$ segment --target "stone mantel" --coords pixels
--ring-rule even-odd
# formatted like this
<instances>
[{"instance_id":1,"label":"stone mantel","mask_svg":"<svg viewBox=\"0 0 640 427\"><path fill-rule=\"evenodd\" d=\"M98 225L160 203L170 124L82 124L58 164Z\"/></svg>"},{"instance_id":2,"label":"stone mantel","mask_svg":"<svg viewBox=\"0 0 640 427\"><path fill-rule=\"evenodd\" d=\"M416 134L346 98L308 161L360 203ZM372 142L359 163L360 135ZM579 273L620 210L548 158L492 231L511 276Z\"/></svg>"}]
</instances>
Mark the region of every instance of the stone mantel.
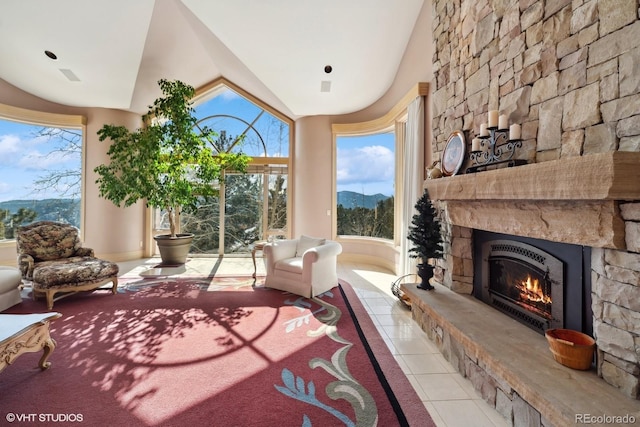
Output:
<instances>
[{"instance_id":1,"label":"stone mantel","mask_svg":"<svg viewBox=\"0 0 640 427\"><path fill-rule=\"evenodd\" d=\"M640 201L640 152L607 152L475 173L425 181L424 185L432 200L444 202L448 221L452 224L464 227L594 247L625 249L625 224L620 214L619 201Z\"/></svg>"}]
</instances>

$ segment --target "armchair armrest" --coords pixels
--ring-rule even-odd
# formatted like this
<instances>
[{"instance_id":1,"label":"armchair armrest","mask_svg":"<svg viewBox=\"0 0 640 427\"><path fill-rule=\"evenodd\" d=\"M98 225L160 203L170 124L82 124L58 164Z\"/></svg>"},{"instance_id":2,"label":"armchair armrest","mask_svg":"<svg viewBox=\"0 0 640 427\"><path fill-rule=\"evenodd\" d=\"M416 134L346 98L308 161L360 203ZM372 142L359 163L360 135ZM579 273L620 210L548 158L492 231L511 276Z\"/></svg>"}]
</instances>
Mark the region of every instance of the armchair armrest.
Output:
<instances>
[{"instance_id":1,"label":"armchair armrest","mask_svg":"<svg viewBox=\"0 0 640 427\"><path fill-rule=\"evenodd\" d=\"M18 267L21 272L23 278L30 280L33 280L34 259L31 255L25 254L18 254Z\"/></svg>"},{"instance_id":2,"label":"armchair armrest","mask_svg":"<svg viewBox=\"0 0 640 427\"><path fill-rule=\"evenodd\" d=\"M265 244L263 251L266 259L271 261L275 263L276 262L283 259L295 257L296 252L297 240L279 240L277 241Z\"/></svg>"},{"instance_id":3,"label":"armchair armrest","mask_svg":"<svg viewBox=\"0 0 640 427\"><path fill-rule=\"evenodd\" d=\"M303 255L303 268L312 263L320 261L324 259L337 257L342 251L342 247L339 243L332 241L327 241L324 245L318 246L307 250Z\"/></svg>"},{"instance_id":4,"label":"armchair armrest","mask_svg":"<svg viewBox=\"0 0 640 427\"><path fill-rule=\"evenodd\" d=\"M338 242L332 241L328 241L323 245L308 249L303 256L303 266L302 268L303 282L311 284L311 297L318 295L337 285L338 281L337 272L337 257L342 251L342 247Z\"/></svg>"},{"instance_id":5,"label":"armchair armrest","mask_svg":"<svg viewBox=\"0 0 640 427\"><path fill-rule=\"evenodd\" d=\"M81 247L76 250L75 256L84 256L95 257L94 250L91 248L90 248Z\"/></svg>"}]
</instances>

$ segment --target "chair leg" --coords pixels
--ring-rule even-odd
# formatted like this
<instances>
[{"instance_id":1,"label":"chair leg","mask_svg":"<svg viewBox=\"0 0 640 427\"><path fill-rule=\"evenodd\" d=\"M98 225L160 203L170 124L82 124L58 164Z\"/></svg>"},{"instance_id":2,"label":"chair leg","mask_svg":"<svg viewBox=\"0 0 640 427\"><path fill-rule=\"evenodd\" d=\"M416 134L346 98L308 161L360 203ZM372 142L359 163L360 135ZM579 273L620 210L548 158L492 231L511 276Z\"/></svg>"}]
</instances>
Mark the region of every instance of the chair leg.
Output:
<instances>
[{"instance_id":1,"label":"chair leg","mask_svg":"<svg viewBox=\"0 0 640 427\"><path fill-rule=\"evenodd\" d=\"M32 298L35 302L36 301L40 298L45 297L45 295L43 291L37 290L36 289L32 287Z\"/></svg>"},{"instance_id":2,"label":"chair leg","mask_svg":"<svg viewBox=\"0 0 640 427\"><path fill-rule=\"evenodd\" d=\"M54 297L55 291L53 290L46 290L45 295L46 293L46 297L48 310L52 310L54 302Z\"/></svg>"},{"instance_id":3,"label":"chair leg","mask_svg":"<svg viewBox=\"0 0 640 427\"><path fill-rule=\"evenodd\" d=\"M114 296L117 292L118 280L116 276L112 281L113 284L112 289L112 293Z\"/></svg>"}]
</instances>

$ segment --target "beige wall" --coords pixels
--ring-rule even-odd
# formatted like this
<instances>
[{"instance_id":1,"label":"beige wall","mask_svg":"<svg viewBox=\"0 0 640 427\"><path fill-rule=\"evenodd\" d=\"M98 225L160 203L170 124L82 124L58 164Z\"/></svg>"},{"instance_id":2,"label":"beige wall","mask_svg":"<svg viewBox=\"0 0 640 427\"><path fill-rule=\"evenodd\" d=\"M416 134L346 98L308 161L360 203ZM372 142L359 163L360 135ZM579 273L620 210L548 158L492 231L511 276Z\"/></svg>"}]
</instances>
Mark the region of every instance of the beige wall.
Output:
<instances>
[{"instance_id":1,"label":"beige wall","mask_svg":"<svg viewBox=\"0 0 640 427\"><path fill-rule=\"evenodd\" d=\"M296 121L296 141L294 162L295 166L294 214L295 222L292 233L294 237L302 234L332 237L332 218L325 213L332 208L334 159L331 127L332 123L357 123L376 119L385 115L419 82L430 82L433 77L431 60L433 53L431 25L431 1L426 1L417 20L411 39L399 68L398 72L387 93L371 106L358 112L340 116L305 117ZM398 248L391 243L371 242L366 239L339 240L343 246L343 254L340 259L351 259L376 263L394 270L398 260ZM430 135L428 128L426 134Z\"/></svg>"},{"instance_id":2,"label":"beige wall","mask_svg":"<svg viewBox=\"0 0 640 427\"><path fill-rule=\"evenodd\" d=\"M108 162L108 142L99 142L97 132L104 123L119 124L132 129L141 126L140 116L134 114L106 109L92 109L87 112L85 172L85 222L84 233L86 245L93 248L97 253L113 260L121 260L141 257L144 243L145 221L145 208L144 203L140 202L128 208L120 208L99 196L98 187L96 183L97 176L94 172L94 168L101 164Z\"/></svg>"},{"instance_id":3,"label":"beige wall","mask_svg":"<svg viewBox=\"0 0 640 427\"><path fill-rule=\"evenodd\" d=\"M294 200L292 237L297 237L301 234L328 238L332 238L331 230L332 218L326 213L332 209L332 139L330 118L326 116L316 116L299 119L296 123L296 129L294 155L294 176L295 182L293 200Z\"/></svg>"},{"instance_id":4,"label":"beige wall","mask_svg":"<svg viewBox=\"0 0 640 427\"><path fill-rule=\"evenodd\" d=\"M433 78L432 58L433 54L433 42L431 26L431 0L426 0L416 22L415 27L395 78L388 90L378 101L361 111L345 115L332 117L332 123L356 123L375 119L383 116L414 86L420 82L431 82Z\"/></svg>"}]
</instances>

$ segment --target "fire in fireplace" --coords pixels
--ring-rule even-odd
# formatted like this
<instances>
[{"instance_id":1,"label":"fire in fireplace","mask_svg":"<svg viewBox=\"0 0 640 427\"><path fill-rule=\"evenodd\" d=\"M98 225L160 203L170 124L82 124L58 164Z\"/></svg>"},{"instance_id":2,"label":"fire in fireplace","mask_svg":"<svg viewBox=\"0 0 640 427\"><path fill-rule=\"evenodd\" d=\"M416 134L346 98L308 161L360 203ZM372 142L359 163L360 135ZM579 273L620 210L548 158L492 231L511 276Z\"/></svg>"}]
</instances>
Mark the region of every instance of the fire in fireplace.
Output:
<instances>
[{"instance_id":1,"label":"fire in fireplace","mask_svg":"<svg viewBox=\"0 0 640 427\"><path fill-rule=\"evenodd\" d=\"M590 249L579 246L509 235L474 230L474 278L473 295L481 300L542 334L549 328L569 328L591 334L590 267Z\"/></svg>"},{"instance_id":2,"label":"fire in fireplace","mask_svg":"<svg viewBox=\"0 0 640 427\"><path fill-rule=\"evenodd\" d=\"M563 263L551 255L529 244L514 240L497 239L484 242L482 249L482 262L487 265L482 270L483 284L481 288L480 298L491 305L542 333L548 328L563 328Z\"/></svg>"},{"instance_id":3,"label":"fire in fireplace","mask_svg":"<svg viewBox=\"0 0 640 427\"><path fill-rule=\"evenodd\" d=\"M562 327L563 321L562 305L563 295L563 265L561 261L547 253L529 244L512 240L492 240L484 243L482 250L488 266L488 273L483 291L482 299L515 318L542 332L549 328Z\"/></svg>"}]
</instances>

